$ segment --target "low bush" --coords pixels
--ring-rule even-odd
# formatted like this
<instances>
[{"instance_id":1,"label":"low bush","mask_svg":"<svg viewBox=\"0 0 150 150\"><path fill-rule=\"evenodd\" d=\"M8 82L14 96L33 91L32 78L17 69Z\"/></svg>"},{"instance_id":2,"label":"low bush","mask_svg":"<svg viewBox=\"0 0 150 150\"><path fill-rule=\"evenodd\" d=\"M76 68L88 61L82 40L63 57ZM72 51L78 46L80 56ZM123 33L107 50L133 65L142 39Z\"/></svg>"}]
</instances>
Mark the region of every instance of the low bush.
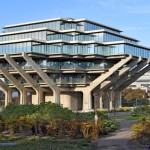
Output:
<instances>
[{"instance_id":1,"label":"low bush","mask_svg":"<svg viewBox=\"0 0 150 150\"><path fill-rule=\"evenodd\" d=\"M144 106L142 106L137 108L133 110L132 115L135 116L141 117L148 116L150 115L150 106L146 105Z\"/></svg>"},{"instance_id":2,"label":"low bush","mask_svg":"<svg viewBox=\"0 0 150 150\"><path fill-rule=\"evenodd\" d=\"M135 116L137 116L139 119L138 123L132 126L133 134L133 138L137 139L138 140L143 144L149 144L150 138L150 106L143 106L138 108L137 108L133 111L132 115Z\"/></svg>"},{"instance_id":3,"label":"low bush","mask_svg":"<svg viewBox=\"0 0 150 150\"><path fill-rule=\"evenodd\" d=\"M79 113L77 112L75 113L68 109L61 106L60 105L49 102L45 103L41 103L40 105L20 105L12 104L6 107L1 114L1 118L2 118L4 123L3 126L5 125L5 129L6 129L11 133L23 132L25 131L32 130L32 133L35 134L49 135L55 137L63 138L65 137L78 138L95 139L101 135L101 134L105 134L111 131L113 131L117 128L117 124L105 114L101 112L98 112L98 118L99 116L98 124L96 127L94 124L94 112L84 113ZM1 128L1 123L0 126Z\"/></svg>"},{"instance_id":4,"label":"low bush","mask_svg":"<svg viewBox=\"0 0 150 150\"><path fill-rule=\"evenodd\" d=\"M139 140L142 144L149 144L150 138L150 120L145 119L147 118L142 118L138 123L133 125L132 127L133 135L132 137L135 139Z\"/></svg>"}]
</instances>

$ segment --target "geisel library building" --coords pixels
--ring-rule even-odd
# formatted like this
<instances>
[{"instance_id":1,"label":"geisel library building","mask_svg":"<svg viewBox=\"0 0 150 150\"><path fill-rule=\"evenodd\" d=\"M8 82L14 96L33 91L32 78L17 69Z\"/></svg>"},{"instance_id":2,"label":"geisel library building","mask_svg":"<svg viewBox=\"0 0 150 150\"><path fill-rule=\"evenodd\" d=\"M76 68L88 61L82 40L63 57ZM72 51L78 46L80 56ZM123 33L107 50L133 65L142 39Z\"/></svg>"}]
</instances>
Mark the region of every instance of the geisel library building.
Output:
<instances>
[{"instance_id":1,"label":"geisel library building","mask_svg":"<svg viewBox=\"0 0 150 150\"><path fill-rule=\"evenodd\" d=\"M101 109L106 108L121 107L121 103L120 92L127 87L150 69L149 61L150 53L150 48L147 48L138 44L138 40L122 35L120 30L95 22L85 19L61 18L52 19L39 21L5 26L0 36L0 87L5 93L5 106L12 102L12 97L14 92L17 92L20 100L20 104L24 104L28 103L37 104L50 101L61 104L65 107L67 107L73 110L92 110L95 100L97 108ZM31 98L30 101L26 101L29 94Z\"/></svg>"}]
</instances>

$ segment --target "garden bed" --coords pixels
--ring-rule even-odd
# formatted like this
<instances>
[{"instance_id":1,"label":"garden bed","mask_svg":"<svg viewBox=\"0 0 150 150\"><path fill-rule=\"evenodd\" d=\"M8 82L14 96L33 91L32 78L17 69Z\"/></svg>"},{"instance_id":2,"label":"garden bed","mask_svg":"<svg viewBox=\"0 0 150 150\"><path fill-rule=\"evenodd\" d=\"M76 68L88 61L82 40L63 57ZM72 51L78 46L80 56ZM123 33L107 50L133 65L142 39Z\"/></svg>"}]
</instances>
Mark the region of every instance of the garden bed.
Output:
<instances>
[{"instance_id":1,"label":"garden bed","mask_svg":"<svg viewBox=\"0 0 150 150\"><path fill-rule=\"evenodd\" d=\"M99 119L98 121L98 125L95 126L94 121L94 112L86 113L76 113L61 106L50 102L46 103L42 103L39 105L20 105L12 104L8 106L4 109L0 115L0 130L3 135L5 135L3 131L7 131L6 133L14 135L25 135L23 134L30 135L37 135L41 137L51 136L56 138L59 139L65 138L80 139L96 139L100 137L101 135L106 134L109 132L116 130L117 126L116 122L105 114L101 112L98 112Z\"/></svg>"}]
</instances>

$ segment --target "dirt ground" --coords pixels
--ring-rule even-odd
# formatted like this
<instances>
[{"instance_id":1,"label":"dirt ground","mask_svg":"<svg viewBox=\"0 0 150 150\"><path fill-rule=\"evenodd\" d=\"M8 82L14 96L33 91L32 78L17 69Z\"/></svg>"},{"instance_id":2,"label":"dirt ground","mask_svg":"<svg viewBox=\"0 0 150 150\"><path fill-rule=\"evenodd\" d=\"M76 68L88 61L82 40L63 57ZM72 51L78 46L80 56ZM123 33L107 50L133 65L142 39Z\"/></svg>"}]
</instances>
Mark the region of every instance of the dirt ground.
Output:
<instances>
[{"instance_id":1,"label":"dirt ground","mask_svg":"<svg viewBox=\"0 0 150 150\"><path fill-rule=\"evenodd\" d=\"M137 141L132 140L131 138L132 132L130 128L136 121L130 120L119 119L116 121L118 121L120 125L118 130L112 133L97 140L92 142L93 147L95 147L95 150L148 150L148 145L142 145Z\"/></svg>"}]
</instances>

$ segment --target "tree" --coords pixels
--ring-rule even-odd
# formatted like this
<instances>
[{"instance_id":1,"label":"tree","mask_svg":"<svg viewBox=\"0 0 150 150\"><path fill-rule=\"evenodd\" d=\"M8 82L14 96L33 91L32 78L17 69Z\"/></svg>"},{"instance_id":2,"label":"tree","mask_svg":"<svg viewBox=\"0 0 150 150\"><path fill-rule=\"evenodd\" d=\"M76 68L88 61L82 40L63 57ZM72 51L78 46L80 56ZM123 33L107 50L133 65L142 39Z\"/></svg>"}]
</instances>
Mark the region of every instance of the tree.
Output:
<instances>
[{"instance_id":1,"label":"tree","mask_svg":"<svg viewBox=\"0 0 150 150\"><path fill-rule=\"evenodd\" d=\"M122 93L122 95L125 99L129 101L133 99L141 100L146 99L147 99L147 94L145 90L140 89L136 89L126 88L128 89L124 89Z\"/></svg>"},{"instance_id":2,"label":"tree","mask_svg":"<svg viewBox=\"0 0 150 150\"><path fill-rule=\"evenodd\" d=\"M149 101L147 99L147 94L145 90L140 89L136 89L126 88L128 89L124 89L122 92L122 105L125 106L134 106L136 104L137 106L137 103L141 105L145 105L149 103Z\"/></svg>"}]
</instances>

